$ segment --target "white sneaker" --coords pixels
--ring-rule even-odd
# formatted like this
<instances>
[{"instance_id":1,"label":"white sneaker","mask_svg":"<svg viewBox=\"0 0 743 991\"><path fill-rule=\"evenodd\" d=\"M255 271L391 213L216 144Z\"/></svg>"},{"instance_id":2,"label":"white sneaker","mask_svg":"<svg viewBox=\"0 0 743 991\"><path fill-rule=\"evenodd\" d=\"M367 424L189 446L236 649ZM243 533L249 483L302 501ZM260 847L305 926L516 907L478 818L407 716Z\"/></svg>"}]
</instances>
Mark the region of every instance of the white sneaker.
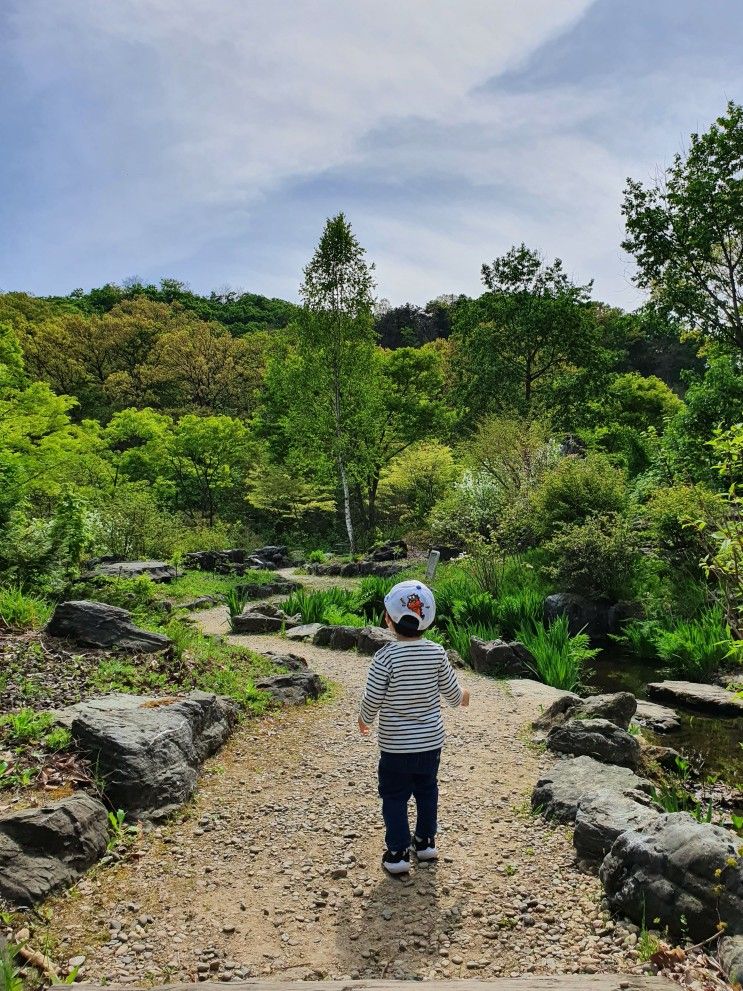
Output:
<instances>
[{"instance_id":1,"label":"white sneaker","mask_svg":"<svg viewBox=\"0 0 743 991\"><path fill-rule=\"evenodd\" d=\"M410 868L410 864L409 851L397 852L385 850L382 860L382 866L391 874L397 875L409 872Z\"/></svg>"},{"instance_id":2,"label":"white sneaker","mask_svg":"<svg viewBox=\"0 0 743 991\"><path fill-rule=\"evenodd\" d=\"M424 839L414 836L414 848L418 859L422 861L431 861L438 859L438 852L435 843L435 837L428 837Z\"/></svg>"}]
</instances>

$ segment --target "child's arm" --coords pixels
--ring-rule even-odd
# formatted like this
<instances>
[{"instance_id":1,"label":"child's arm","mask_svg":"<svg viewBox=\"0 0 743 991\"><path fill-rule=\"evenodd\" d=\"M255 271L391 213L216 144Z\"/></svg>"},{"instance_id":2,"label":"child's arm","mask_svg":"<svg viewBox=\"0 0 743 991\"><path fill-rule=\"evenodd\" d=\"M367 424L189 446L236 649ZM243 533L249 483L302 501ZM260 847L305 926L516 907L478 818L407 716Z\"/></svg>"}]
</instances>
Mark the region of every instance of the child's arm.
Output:
<instances>
[{"instance_id":1,"label":"child's arm","mask_svg":"<svg viewBox=\"0 0 743 991\"><path fill-rule=\"evenodd\" d=\"M464 706L468 706L470 698L468 690L463 691L458 682L457 678L449 660L445 653L443 653L441 663L439 667L439 675L438 680L440 693L449 705L453 707Z\"/></svg>"},{"instance_id":2,"label":"child's arm","mask_svg":"<svg viewBox=\"0 0 743 991\"><path fill-rule=\"evenodd\" d=\"M385 662L383 647L374 657L368 673L366 687L359 707L359 729L362 735L368 735L370 727L373 723L385 699L389 682L389 670Z\"/></svg>"}]
</instances>

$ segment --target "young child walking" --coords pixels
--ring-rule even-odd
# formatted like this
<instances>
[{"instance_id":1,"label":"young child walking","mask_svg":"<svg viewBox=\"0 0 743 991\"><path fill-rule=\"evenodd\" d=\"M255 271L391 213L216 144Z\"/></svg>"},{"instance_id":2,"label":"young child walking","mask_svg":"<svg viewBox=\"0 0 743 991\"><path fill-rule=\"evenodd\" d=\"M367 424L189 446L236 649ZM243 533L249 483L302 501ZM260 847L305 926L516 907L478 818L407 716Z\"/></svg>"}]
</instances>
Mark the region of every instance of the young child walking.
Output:
<instances>
[{"instance_id":1,"label":"young child walking","mask_svg":"<svg viewBox=\"0 0 743 991\"><path fill-rule=\"evenodd\" d=\"M393 875L409 872L411 839L408 817L408 800L414 796L418 816L412 844L418 860L436 860L438 853L436 846L438 793L437 778L444 736L440 699L441 695L452 707L469 705L469 693L461 688L443 647L421 636L435 618L435 601L432 591L421 582L410 580L395 585L384 599L386 624L396 637L374 655L360 707L358 724L361 735L368 735L375 718L379 715L378 739L381 752L379 764L379 791L386 830L386 848L382 860L383 867Z\"/></svg>"}]
</instances>

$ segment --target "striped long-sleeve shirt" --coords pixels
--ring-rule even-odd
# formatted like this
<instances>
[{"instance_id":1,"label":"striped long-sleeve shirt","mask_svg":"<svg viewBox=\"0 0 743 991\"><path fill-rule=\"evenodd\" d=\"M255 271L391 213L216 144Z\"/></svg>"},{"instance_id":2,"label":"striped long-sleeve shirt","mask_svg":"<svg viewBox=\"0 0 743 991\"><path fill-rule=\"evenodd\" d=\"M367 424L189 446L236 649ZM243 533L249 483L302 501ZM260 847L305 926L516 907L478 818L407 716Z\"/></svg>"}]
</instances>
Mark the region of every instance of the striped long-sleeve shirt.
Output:
<instances>
[{"instance_id":1,"label":"striped long-sleeve shirt","mask_svg":"<svg viewBox=\"0 0 743 991\"><path fill-rule=\"evenodd\" d=\"M431 641L422 639L414 641L396 641L386 645L374 655L358 715L365 724L371 725L379 713L378 741L381 751L396 753L411 753L439 749L444 743L444 731L440 700L441 695L454 708L462 702L462 691L443 647Z\"/></svg>"}]
</instances>

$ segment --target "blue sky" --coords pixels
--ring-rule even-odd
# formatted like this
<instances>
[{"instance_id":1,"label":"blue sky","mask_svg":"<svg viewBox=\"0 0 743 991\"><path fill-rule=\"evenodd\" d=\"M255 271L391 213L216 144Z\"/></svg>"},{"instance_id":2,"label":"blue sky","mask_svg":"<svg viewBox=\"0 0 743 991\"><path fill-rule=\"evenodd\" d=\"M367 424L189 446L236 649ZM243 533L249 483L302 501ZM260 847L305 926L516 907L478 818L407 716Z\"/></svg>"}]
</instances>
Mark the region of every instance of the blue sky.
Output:
<instances>
[{"instance_id":1,"label":"blue sky","mask_svg":"<svg viewBox=\"0 0 743 991\"><path fill-rule=\"evenodd\" d=\"M5 0L0 8L0 119L4 137L0 162L0 289L59 294L137 275L148 282L173 275L200 291L228 286L292 299L327 216L343 209L375 262L379 297L422 303L443 292L478 293L480 265L522 240L551 257L559 255L576 280L595 279L595 297L630 309L641 300L631 283L632 261L622 251L621 192L627 175L649 179L687 144L689 132L706 128L730 99L743 100L743 61L739 55L743 10L737 0L369 0Z\"/></svg>"}]
</instances>

